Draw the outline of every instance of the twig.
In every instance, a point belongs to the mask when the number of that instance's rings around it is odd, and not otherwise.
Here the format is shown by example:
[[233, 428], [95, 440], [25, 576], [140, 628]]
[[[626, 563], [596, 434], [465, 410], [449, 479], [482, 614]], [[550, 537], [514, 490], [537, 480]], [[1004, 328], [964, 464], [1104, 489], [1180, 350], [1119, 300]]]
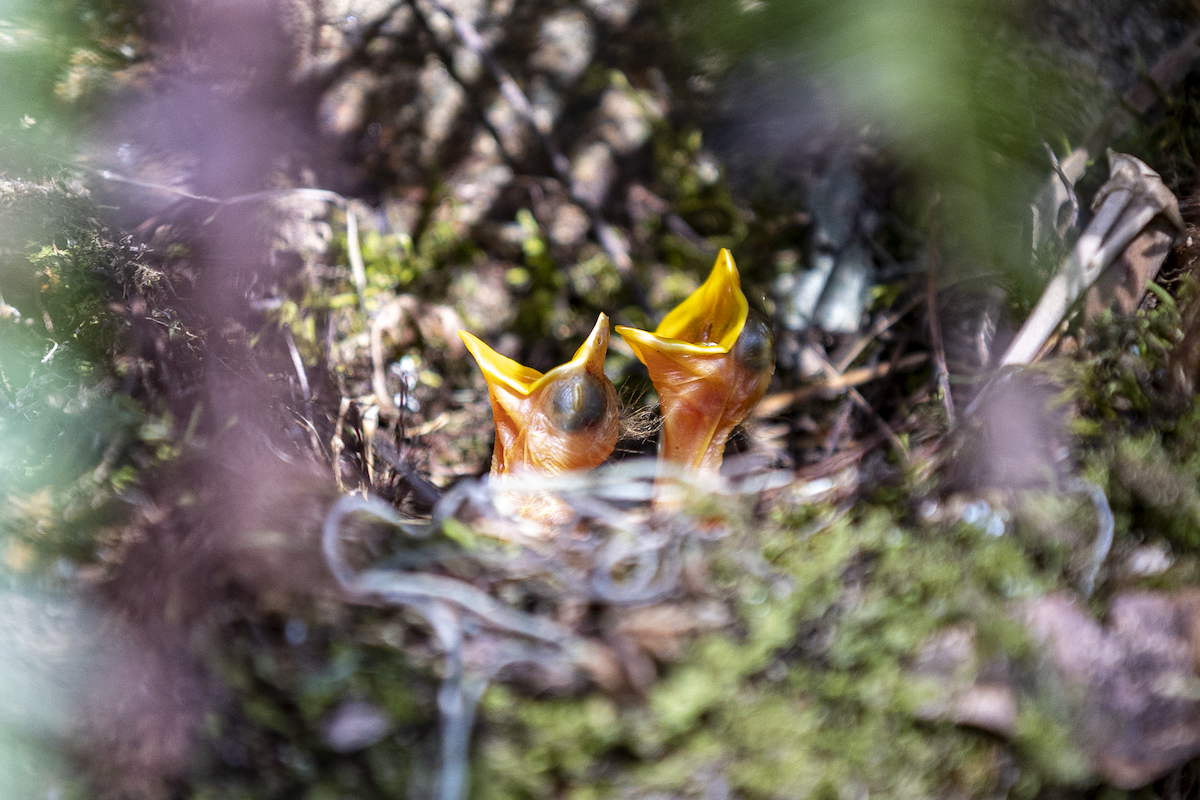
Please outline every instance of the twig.
[[286, 343], [288, 347], [293, 365], [298, 377], [305, 405], [305, 420], [310, 431], [314, 450], [320, 452], [321, 448], [313, 420], [312, 407], [312, 397], [304, 363], [296, 345], [295, 340], [290, 328], [284, 326], [283, 331]]
[[402, 296], [393, 300], [378, 311], [369, 322], [369, 343], [372, 366], [372, 387], [375, 397], [375, 401], [384, 415], [389, 418], [402, 414], [402, 409], [398, 408], [392, 395], [387, 388], [383, 338], [384, 329], [398, 329], [407, 324], [412, 324], [412, 314], [403, 301], [412, 300]]
[[[888, 437], [880, 430], [867, 434], [864, 438], [829, 456], [817, 463], [802, 467], [795, 472], [796, 481], [806, 481], [826, 477], [850, 466], [872, 451]], [[914, 426], [909, 423], [905, 423], [894, 429], [903, 432], [909, 432]]]
[[768, 396], [762, 400], [751, 414], [755, 418], [775, 416], [801, 402], [827, 394], [835, 394], [896, 372], [903, 372], [916, 368], [930, 359], [927, 353], [914, 353], [902, 357], [893, 362], [879, 364], [872, 367], [864, 367], [848, 371], [819, 383]]
[[923, 294], [912, 299], [898, 310], [891, 314], [879, 316], [867, 331], [859, 336], [835, 364], [838, 373], [845, 373], [849, 367], [868, 345], [906, 316], [927, 299]]
[[[1051, 146], [1047, 142], [1042, 142], [1053, 169], [1060, 181], [1071, 209], [1071, 215], [1065, 226], [1068, 229], [1073, 228], [1078, 221], [1079, 209], [1079, 201], [1074, 189], [1074, 183], [1065, 172]], [[1057, 219], [1050, 222], [1057, 229], [1058, 223]]]
[[375, 443], [376, 452], [391, 466], [393, 470], [407, 482], [414, 498], [421, 504], [433, 508], [444, 494], [438, 488], [420, 476], [394, 446], [378, 434]]
[[1097, 516], [1098, 533], [1093, 546], [1092, 554], [1087, 567], [1080, 579], [1080, 588], [1085, 597], [1090, 597], [1101, 568], [1111, 549], [1114, 539], [1115, 519], [1106, 495], [1102, 487], [1083, 478], [1074, 478], [1068, 482], [1067, 489], [1088, 495], [1092, 502]]
[[367, 483], [361, 486], [362, 491], [365, 496], [368, 486], [374, 486], [374, 441], [380, 414], [380, 405], [376, 403], [369, 406], [360, 416], [360, 428], [362, 433], [364, 450], [363, 457]]
[[[908, 448], [891, 427], [855, 388], [849, 388], [846, 393], [850, 400], [861, 410], [873, 419], [878, 427], [882, 430], [891, 443], [907, 458]], [[828, 379], [834, 380], [842, 377], [825, 357], [813, 351]], [[836, 447], [836, 440], [832, 446]]]
[[167, 185], [131, 178], [106, 169], [101, 169], [63, 159], [62, 163], [93, 173], [103, 180], [171, 194], [187, 199], [222, 206], [234, 205], [271, 199], [279, 197], [297, 196], [332, 202], [344, 207], [346, 201], [345, 197], [333, 191], [308, 187], [265, 190], [223, 199], [205, 195], [200, 195]]
[[289, 328], [285, 327], [283, 331], [293, 364], [296, 371], [306, 405], [310, 410], [309, 416], [311, 416], [311, 397], [310, 388], [304, 364], [295, 342], [294, 336]]
[[359, 306], [364, 318], [368, 318], [365, 303], [366, 297], [366, 285], [365, 266], [360, 247], [358, 227], [356, 216], [346, 202], [345, 209], [347, 236], [347, 252], [358, 297]]
[[926, 310], [934, 361], [934, 368], [948, 422], [953, 426], [954, 420], [954, 409], [937, 304], [937, 285], [938, 257], [937, 244], [939, 231], [938, 226], [939, 197], [935, 197], [931, 209], [931, 227], [928, 245], [928, 264], [926, 284]]
[[105, 169], [99, 169], [72, 162], [72, 166], [92, 172], [103, 180], [171, 194], [185, 199], [216, 205], [217, 209], [204, 221], [211, 222], [222, 207], [287, 197], [297, 197], [332, 203], [345, 211], [346, 219], [348, 256], [360, 306], [365, 315], [365, 290], [366, 286], [365, 267], [362, 257], [356, 217], [350, 208], [347, 197], [329, 190], [306, 187], [266, 190], [223, 199], [210, 196], [196, 194], [176, 187], [130, 178]]
[[573, 641], [569, 633], [556, 624], [506, 606], [470, 584], [443, 576], [377, 568], [354, 573], [341, 553], [341, 522], [348, 514], [363, 513], [392, 524], [411, 535], [425, 536], [432, 527], [406, 522], [387, 504], [373, 498], [344, 496], [327, 513], [322, 533], [322, 549], [329, 569], [343, 589], [355, 600], [380, 599], [415, 610], [424, 617], [444, 650], [444, 675], [437, 695], [441, 732], [441, 761], [437, 797], [441, 800], [462, 800], [466, 795], [469, 773], [469, 744], [478, 704], [492, 677], [505, 665], [528, 657], [523, 649], [501, 654], [488, 670], [469, 670], [466, 663], [464, 613], [474, 615], [483, 623], [504, 632], [550, 645], [557, 652], [567, 654]]
[[850, 417], [851, 411], [855, 404], [851, 398], [846, 398], [840, 406], [835, 417], [829, 433], [825, 439], [824, 446], [826, 457], [832, 456], [836, 452], [838, 444], [846, 430]]
[[342, 480], [340, 456], [345, 449], [345, 444], [342, 433], [346, 417], [353, 402], [347, 397], [343, 396], [340, 401], [338, 417], [330, 444], [334, 476], [339, 492], [344, 492], [345, 488]]
[[872, 417], [876, 424], [896, 449], [907, 458], [909, 449], [890, 425], [865, 399], [857, 389], [850, 389], [847, 394], [859, 408]]
[[352, 513], [368, 514], [396, 526], [410, 535], [425, 533], [427, 527], [404, 520], [387, 504], [378, 500], [349, 495], [338, 500], [327, 515], [323, 528], [323, 551], [330, 570], [343, 588], [357, 598], [374, 597], [401, 604], [417, 600], [446, 602], [461, 608], [497, 630], [551, 644], [564, 644], [571, 635], [555, 623], [506, 606], [470, 584], [444, 576], [378, 568], [355, 573], [346, 562], [341, 552], [341, 521]]
[[[897, 310], [890, 314], [878, 316], [874, 323], [855, 340], [838, 359], [834, 364], [839, 373], [845, 372], [857, 357], [874, 341], [883, 333], [888, 330], [927, 300], [926, 293], [920, 293], [912, 298]], [[956, 278], [936, 286], [936, 293], [940, 293], [966, 283], [989, 279], [993, 276], [987, 272], [969, 276]]]
[[1104, 269], [1116, 259], [1151, 220], [1160, 214], [1179, 230], [1184, 228], [1176, 198], [1152, 169], [1136, 158], [1109, 150], [1110, 178], [1101, 188], [1094, 203], [1098, 208], [1090, 223], [1061, 267], [1047, 285], [1037, 303], [1001, 360], [1001, 366], [1023, 365], [1031, 362], [1080, 296], [1094, 283]]

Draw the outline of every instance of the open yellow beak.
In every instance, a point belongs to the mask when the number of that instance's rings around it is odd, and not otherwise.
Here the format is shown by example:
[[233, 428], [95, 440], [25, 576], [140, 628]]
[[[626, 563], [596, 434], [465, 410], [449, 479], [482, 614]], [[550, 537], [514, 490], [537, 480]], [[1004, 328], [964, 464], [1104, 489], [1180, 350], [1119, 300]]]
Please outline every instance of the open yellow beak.
[[620, 326], [616, 330], [646, 366], [659, 397], [664, 425], [660, 456], [689, 470], [708, 473], [718, 472], [728, 436], [766, 392], [774, 371], [774, 343], [770, 327], [762, 316], [750, 310], [740, 286], [740, 277], [729, 250], [721, 249], [711, 274], [702, 286], [665, 317], [654, 333]]
[[525, 470], [549, 474], [590, 469], [602, 463], [614, 449], [618, 433], [618, 403], [616, 390], [604, 374], [603, 367], [609, 336], [607, 316], [600, 314], [595, 327], [571, 360], [543, 374], [497, 353], [472, 334], [460, 330], [459, 335], [477, 362], [487, 381], [496, 429], [496, 440], [491, 471], [493, 475], [506, 475]]

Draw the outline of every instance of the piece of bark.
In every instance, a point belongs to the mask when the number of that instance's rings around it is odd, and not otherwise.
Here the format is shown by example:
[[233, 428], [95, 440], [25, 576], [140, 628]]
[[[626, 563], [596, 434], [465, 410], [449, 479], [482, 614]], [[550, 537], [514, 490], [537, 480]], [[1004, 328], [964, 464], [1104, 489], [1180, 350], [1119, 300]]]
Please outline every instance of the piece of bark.
[[1087, 293], [1084, 307], [1085, 319], [1091, 323], [1103, 310], [1110, 309], [1119, 314], [1130, 314], [1138, 308], [1145, 293], [1147, 284], [1155, 278], [1171, 249], [1177, 230], [1163, 218], [1153, 221], [1132, 241], [1121, 256], [1103, 272]]

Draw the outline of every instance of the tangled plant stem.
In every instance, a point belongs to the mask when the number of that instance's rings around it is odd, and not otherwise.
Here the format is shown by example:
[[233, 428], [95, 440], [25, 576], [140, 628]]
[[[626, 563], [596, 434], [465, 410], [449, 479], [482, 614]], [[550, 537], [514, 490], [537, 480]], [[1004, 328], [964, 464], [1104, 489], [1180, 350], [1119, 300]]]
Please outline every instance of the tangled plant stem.
[[[411, 538], [424, 539], [453, 519], [470, 519], [481, 531], [502, 531], [500, 538], [518, 545], [515, 556], [509, 549], [494, 558], [496, 570], [509, 576], [548, 575], [573, 599], [613, 606], [635, 606], [660, 602], [678, 594], [685, 557], [700, 539], [723, 535], [720, 514], [708, 514], [703, 526], [683, 511], [664, 520], [649, 513], [657, 482], [674, 479], [685, 491], [712, 496], [713, 485], [699, 486], [695, 476], [645, 458], [584, 474], [510, 477], [502, 480], [462, 481], [439, 500], [429, 521], [407, 520], [382, 500], [354, 495], [341, 497], [326, 514], [321, 544], [328, 568], [352, 601], [394, 604], [418, 612], [429, 625], [444, 654], [442, 681], [437, 695], [441, 732], [438, 800], [459, 800], [467, 792], [469, 743], [479, 701], [492, 679], [508, 665], [522, 664], [575, 669], [588, 651], [588, 642], [546, 618], [511, 608], [466, 582], [442, 575], [387, 568], [352, 569], [343, 554], [342, 526], [347, 517], [364, 514], [395, 527]], [[531, 522], [515, 515], [504, 499], [514, 490], [549, 493], [573, 511], [575, 519], [552, 530], [531, 530]], [[781, 483], [782, 473], [747, 468], [725, 492], [734, 496]]]

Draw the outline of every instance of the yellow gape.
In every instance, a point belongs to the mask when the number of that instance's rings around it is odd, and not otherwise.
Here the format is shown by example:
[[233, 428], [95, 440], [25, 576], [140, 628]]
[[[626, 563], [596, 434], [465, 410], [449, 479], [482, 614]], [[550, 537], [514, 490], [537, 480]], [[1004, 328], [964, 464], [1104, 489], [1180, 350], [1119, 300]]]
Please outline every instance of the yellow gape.
[[618, 434], [618, 402], [616, 390], [604, 374], [603, 367], [609, 337], [607, 317], [601, 313], [595, 327], [571, 360], [543, 374], [497, 353], [476, 337], [464, 331], [458, 333], [477, 362], [487, 382], [497, 431], [491, 473], [497, 476], [526, 472], [552, 474], [595, 468], [613, 452]]
[[728, 436], [766, 392], [774, 371], [774, 340], [769, 326], [759, 313], [751, 311], [740, 287], [739, 273], [728, 250], [721, 249], [711, 274], [702, 286], [665, 317], [654, 333], [620, 326], [616, 329], [646, 368], [658, 394], [664, 425], [659, 457], [690, 471], [715, 474], [719, 469]]

